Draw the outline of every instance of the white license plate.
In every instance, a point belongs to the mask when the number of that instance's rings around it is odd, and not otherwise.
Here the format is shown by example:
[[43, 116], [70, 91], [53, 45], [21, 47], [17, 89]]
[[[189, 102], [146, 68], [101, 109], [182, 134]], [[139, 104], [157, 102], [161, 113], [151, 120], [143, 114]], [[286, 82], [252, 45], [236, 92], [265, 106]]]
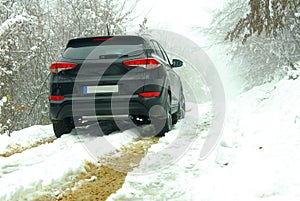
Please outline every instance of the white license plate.
[[101, 86], [84, 86], [83, 90], [84, 94], [88, 94], [101, 93], [115, 93], [119, 91], [118, 86], [119, 85], [105, 85]]

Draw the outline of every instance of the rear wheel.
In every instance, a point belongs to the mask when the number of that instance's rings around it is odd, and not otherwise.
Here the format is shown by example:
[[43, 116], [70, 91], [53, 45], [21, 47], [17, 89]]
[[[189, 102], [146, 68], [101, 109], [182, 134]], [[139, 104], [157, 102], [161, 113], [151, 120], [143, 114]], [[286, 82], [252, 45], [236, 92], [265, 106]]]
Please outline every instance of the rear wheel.
[[176, 124], [177, 123], [179, 119], [181, 119], [185, 117], [185, 99], [182, 91], [181, 90], [181, 95], [180, 100], [178, 104], [178, 108], [177, 112], [172, 115], [172, 124]]
[[[165, 111], [166, 113], [162, 120], [162, 118], [158, 118], [153, 121], [155, 121], [154, 124], [157, 134], [156, 136], [159, 137], [164, 136], [166, 132], [170, 131], [172, 128], [172, 120], [171, 107], [171, 103], [170, 96], [168, 95], [165, 106]], [[164, 124], [162, 128], [161, 123], [164, 122]]]
[[71, 118], [67, 118], [62, 120], [57, 120], [53, 121], [53, 129], [56, 137], [58, 138], [60, 137], [64, 134], [70, 133], [75, 126]]

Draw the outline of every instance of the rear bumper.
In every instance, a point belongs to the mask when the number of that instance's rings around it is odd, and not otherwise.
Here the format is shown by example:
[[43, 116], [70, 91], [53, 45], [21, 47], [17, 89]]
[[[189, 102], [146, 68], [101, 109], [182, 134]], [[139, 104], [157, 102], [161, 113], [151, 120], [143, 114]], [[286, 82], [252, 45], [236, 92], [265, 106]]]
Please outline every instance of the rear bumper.
[[133, 116], [143, 116], [148, 117], [151, 108], [151, 115], [162, 116], [164, 115], [164, 111], [158, 108], [162, 107], [152, 107], [157, 105], [162, 106], [164, 105], [166, 97], [165, 93], [162, 92], [159, 97], [149, 98], [144, 98], [137, 95], [130, 96], [126, 96], [104, 97], [103, 96], [99, 97], [95, 96], [91, 97], [70, 97], [65, 99], [61, 101], [50, 101], [50, 117], [52, 121], [59, 120], [69, 117], [101, 120], [102, 119], [113, 119], [126, 117]]

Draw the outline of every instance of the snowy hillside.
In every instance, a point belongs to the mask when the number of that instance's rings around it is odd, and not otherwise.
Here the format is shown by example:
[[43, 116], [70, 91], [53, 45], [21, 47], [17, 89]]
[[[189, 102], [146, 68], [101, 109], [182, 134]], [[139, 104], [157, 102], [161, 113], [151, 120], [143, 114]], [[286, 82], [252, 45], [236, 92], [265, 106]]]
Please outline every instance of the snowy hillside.
[[[241, 200], [284, 200], [295, 201], [300, 199], [300, 176], [298, 172], [300, 165], [300, 157], [298, 153], [300, 146], [300, 107], [299, 103], [300, 89], [300, 80], [283, 80], [276, 84], [269, 84], [255, 88], [248, 92], [243, 94], [229, 104], [227, 117], [223, 137], [217, 149], [210, 157], [203, 161], [198, 161], [201, 145], [203, 141], [202, 137], [206, 132], [199, 133], [199, 138], [182, 158], [172, 166], [154, 174], [144, 175], [129, 174], [122, 188], [115, 194], [111, 196], [108, 200], [202, 200], [209, 201], [232, 200], [236, 201]], [[172, 140], [172, 136], [168, 135], [159, 141], [166, 143]], [[150, 147], [149, 153], [159, 150], [160, 144]], [[141, 167], [135, 171], [140, 172], [143, 165], [147, 165], [147, 160], [141, 162]]]
[[[300, 95], [300, 80], [283, 80], [275, 84], [268, 84], [257, 87], [239, 96], [228, 105], [226, 121], [222, 138], [218, 146], [208, 158], [202, 161], [199, 160], [200, 152], [209, 128], [209, 104], [197, 105], [189, 104], [187, 117], [176, 125], [174, 129], [161, 138], [149, 148], [148, 152], [142, 159], [139, 165], [126, 175], [124, 184], [118, 191], [110, 196], [107, 200], [190, 200], [211, 201], [230, 200], [234, 201], [245, 200], [266, 200], [271, 201], [284, 200], [295, 201], [300, 199], [300, 176], [298, 172], [300, 165], [300, 157], [298, 153], [300, 146], [300, 108], [298, 99]], [[116, 149], [139, 139], [134, 130], [128, 130], [124, 132], [116, 132], [106, 137], [87, 134], [85, 137], [80, 137], [74, 132], [59, 139], [54, 138], [51, 126], [35, 126], [13, 133], [11, 137], [0, 135], [0, 185], [1, 189], [0, 200], [20, 200], [37, 198], [42, 194], [49, 193], [52, 198], [59, 195], [60, 188], [66, 181], [67, 176], [84, 172], [83, 165], [84, 161], [94, 161], [93, 157], [85, 148], [84, 143], [93, 140], [105, 138], [113, 143]], [[154, 159], [155, 153], [159, 153], [164, 149], [177, 150], [184, 142], [191, 142], [188, 148], [176, 160], [172, 159], [174, 152], [166, 152]], [[199, 109], [199, 118], [194, 118], [194, 109]], [[112, 150], [102, 150], [101, 154], [103, 155]], [[84, 182], [93, 182], [94, 178]], [[165, 167], [159, 171], [157, 167]], [[167, 160], [172, 162], [166, 165]], [[157, 170], [153, 173], [148, 170]], [[8, 151], [12, 154], [5, 155]], [[175, 138], [179, 140], [174, 143]], [[196, 127], [196, 132], [192, 129]]]

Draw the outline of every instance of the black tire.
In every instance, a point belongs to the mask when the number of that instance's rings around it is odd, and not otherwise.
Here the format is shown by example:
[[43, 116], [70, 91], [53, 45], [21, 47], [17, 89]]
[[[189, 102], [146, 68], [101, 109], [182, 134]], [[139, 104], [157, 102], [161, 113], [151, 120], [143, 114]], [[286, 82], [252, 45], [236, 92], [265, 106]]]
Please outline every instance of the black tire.
[[66, 118], [68, 119], [58, 120], [56, 120], [52, 122], [53, 124], [53, 129], [56, 137], [59, 138], [64, 134], [70, 133], [75, 126], [73, 122], [70, 118]]
[[[172, 119], [171, 108], [171, 104], [170, 95], [168, 95], [167, 98], [165, 105], [165, 109], [166, 113], [165, 117], [162, 119], [155, 119], [154, 125], [156, 128], [156, 132], [158, 132], [156, 136], [156, 137], [160, 137], [164, 136], [166, 132], [170, 131], [172, 128]], [[161, 128], [160, 124], [163, 120], [165, 123], [162, 129]]]
[[185, 117], [185, 98], [182, 91], [181, 90], [181, 95], [180, 100], [178, 104], [178, 108], [177, 112], [172, 115], [172, 124], [176, 124], [177, 123], [179, 119], [181, 119]]

